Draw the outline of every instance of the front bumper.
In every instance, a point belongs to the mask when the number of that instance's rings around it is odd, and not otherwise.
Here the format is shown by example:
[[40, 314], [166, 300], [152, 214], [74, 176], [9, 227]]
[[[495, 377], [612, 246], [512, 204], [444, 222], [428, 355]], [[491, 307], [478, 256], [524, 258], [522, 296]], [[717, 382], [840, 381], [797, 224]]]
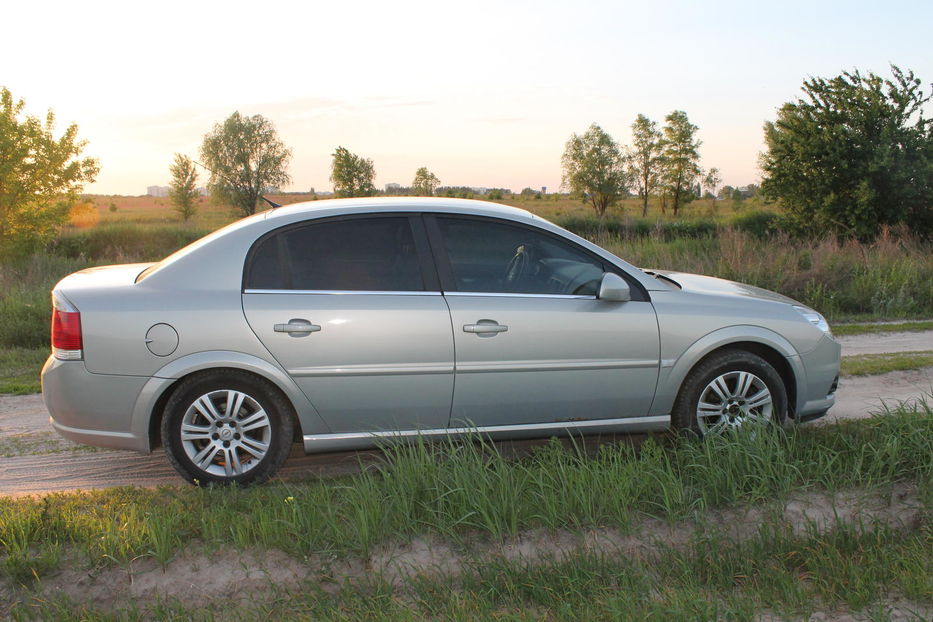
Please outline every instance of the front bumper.
[[839, 375], [841, 355], [841, 345], [828, 335], [824, 335], [815, 348], [807, 353], [800, 355], [800, 359], [806, 374], [805, 382], [799, 384], [797, 406], [795, 413], [795, 420], [799, 422], [817, 418], [825, 414], [835, 403], [835, 392]]
[[88, 372], [83, 361], [63, 361], [50, 357], [45, 364], [41, 373], [43, 398], [50, 415], [50, 421], [55, 430], [65, 438], [79, 443], [109, 448], [148, 451], [148, 436], [133, 430], [133, 414], [140, 392], [149, 379], [145, 377], [96, 374]]

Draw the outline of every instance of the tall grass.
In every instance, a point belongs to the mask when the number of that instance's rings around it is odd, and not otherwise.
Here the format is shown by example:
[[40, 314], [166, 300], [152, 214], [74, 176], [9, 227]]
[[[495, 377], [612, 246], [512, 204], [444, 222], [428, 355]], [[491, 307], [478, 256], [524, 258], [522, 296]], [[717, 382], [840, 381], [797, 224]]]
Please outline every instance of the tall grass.
[[204, 236], [211, 231], [188, 224], [177, 224], [141, 226], [129, 223], [113, 223], [86, 229], [67, 229], [50, 245], [48, 250], [51, 254], [72, 258], [83, 258], [92, 262], [115, 263], [125, 263], [157, 261], [174, 251]]
[[[933, 316], [933, 245], [921, 241], [904, 231], [888, 231], [872, 244], [826, 240], [796, 240], [781, 234], [758, 235], [752, 226], [748, 230], [719, 225], [712, 220], [654, 222], [632, 219], [608, 221], [602, 225], [590, 217], [572, 216], [558, 222], [590, 238], [637, 266], [699, 273], [739, 281], [783, 293], [823, 312], [833, 320], [855, 317], [872, 318], [902, 318]], [[9, 260], [0, 266], [0, 347], [48, 347], [49, 291], [55, 282], [69, 273], [91, 265], [156, 261], [203, 235], [206, 231], [184, 224], [141, 226], [124, 224], [105, 224], [90, 229], [65, 231], [45, 252], [14, 262]]]
[[23, 260], [6, 262], [0, 265], [0, 346], [30, 348], [49, 347], [49, 328], [51, 309], [50, 291], [56, 282], [69, 273], [88, 267], [89, 263], [83, 258], [70, 258], [47, 254], [37, 254]]
[[600, 241], [605, 247], [626, 260], [642, 267], [694, 272], [738, 281], [779, 292], [801, 301], [836, 319], [861, 315], [890, 318], [901, 318], [933, 314], [933, 247], [904, 232], [888, 232], [871, 244], [831, 239], [815, 240], [796, 240], [781, 234], [762, 239], [732, 228], [723, 228], [714, 236], [675, 239], [661, 244], [656, 238], [605, 236]]
[[880, 488], [901, 481], [912, 482], [933, 501], [933, 410], [922, 404], [918, 412], [899, 411], [865, 421], [771, 433], [755, 432], [700, 441], [679, 438], [668, 446], [650, 439], [637, 449], [625, 444], [604, 446], [592, 457], [578, 446], [569, 450], [555, 442], [520, 460], [509, 461], [491, 445], [481, 443], [419, 444], [388, 448], [384, 464], [347, 479], [274, 484], [246, 489], [117, 489], [79, 494], [53, 494], [40, 499], [0, 499], [0, 570], [19, 579], [34, 571], [40, 573], [63, 546], [85, 554], [89, 563], [126, 560], [149, 554], [163, 563], [194, 539], [209, 548], [223, 546], [276, 548], [299, 556], [323, 553], [369, 555], [379, 543], [431, 534], [455, 540], [465, 537], [501, 539], [527, 529], [579, 529], [604, 525], [628, 531], [638, 516], [648, 515], [671, 521], [702, 514], [708, 508], [739, 503], [767, 502], [806, 489]]
[[49, 325], [51, 310], [50, 291], [57, 281], [71, 273], [94, 265], [156, 261], [202, 236], [208, 232], [181, 225], [170, 225], [143, 227], [127, 224], [114, 224], [85, 229], [67, 229], [50, 245], [47, 252], [34, 254], [25, 258], [5, 260], [0, 267], [0, 347], [40, 348], [49, 346]]

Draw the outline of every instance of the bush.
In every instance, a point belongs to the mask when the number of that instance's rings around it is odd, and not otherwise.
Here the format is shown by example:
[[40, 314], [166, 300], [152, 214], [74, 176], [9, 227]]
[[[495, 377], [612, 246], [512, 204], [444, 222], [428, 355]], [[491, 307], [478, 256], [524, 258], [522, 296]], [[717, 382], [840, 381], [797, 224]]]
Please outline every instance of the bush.
[[680, 238], [692, 238], [711, 237], [716, 235], [719, 227], [715, 221], [704, 219], [677, 221], [652, 221], [647, 219], [629, 218], [622, 220], [606, 219], [602, 221], [593, 217], [576, 215], [555, 218], [554, 223], [583, 237], [594, 238], [608, 235], [623, 238], [644, 238], [649, 236], [668, 241]]
[[768, 238], [779, 230], [779, 215], [775, 212], [760, 210], [754, 210], [741, 215], [736, 216], [731, 222], [731, 226], [736, 229], [752, 235], [756, 238], [761, 239]]

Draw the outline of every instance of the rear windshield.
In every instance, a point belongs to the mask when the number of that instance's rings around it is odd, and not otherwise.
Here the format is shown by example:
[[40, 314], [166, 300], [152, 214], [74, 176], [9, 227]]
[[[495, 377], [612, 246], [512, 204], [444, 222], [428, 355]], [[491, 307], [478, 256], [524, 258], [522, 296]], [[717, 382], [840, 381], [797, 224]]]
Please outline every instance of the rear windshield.
[[268, 212], [263, 212], [258, 214], [236, 221], [209, 234], [191, 243], [168, 256], [162, 260], [145, 269], [136, 279], [136, 283], [141, 282], [156, 272], [193, 252], [216, 239], [234, 230], [238, 229], [266, 216]]

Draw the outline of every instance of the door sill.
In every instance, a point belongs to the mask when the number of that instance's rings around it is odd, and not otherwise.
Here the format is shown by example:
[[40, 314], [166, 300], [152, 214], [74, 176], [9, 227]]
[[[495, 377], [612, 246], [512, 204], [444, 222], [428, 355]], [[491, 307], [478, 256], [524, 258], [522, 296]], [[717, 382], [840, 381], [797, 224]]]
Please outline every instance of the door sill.
[[664, 431], [670, 427], [670, 415], [594, 420], [493, 426], [359, 432], [303, 435], [305, 453], [316, 453], [377, 447], [385, 443], [408, 442], [420, 438], [431, 440], [466, 437], [476, 435], [495, 440], [604, 433], [642, 433]]

